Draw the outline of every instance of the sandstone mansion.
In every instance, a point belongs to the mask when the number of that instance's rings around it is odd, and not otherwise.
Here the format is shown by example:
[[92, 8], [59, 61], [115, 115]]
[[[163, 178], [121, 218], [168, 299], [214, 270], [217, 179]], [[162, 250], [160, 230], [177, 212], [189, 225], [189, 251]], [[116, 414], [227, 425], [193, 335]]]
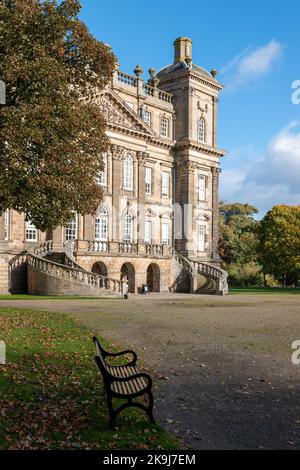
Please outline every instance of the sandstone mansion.
[[0, 293], [62, 294], [99, 295], [105, 294], [121, 295], [128, 291], [134, 293], [140, 292], [144, 284], [148, 284], [151, 292], [174, 292], [227, 294], [227, 273], [221, 269], [218, 251], [218, 225], [220, 160], [226, 153], [218, 147], [218, 95], [223, 86], [216, 80], [216, 71], [209, 72], [192, 62], [192, 41], [186, 37], [180, 37], [174, 43], [174, 62], [157, 72], [151, 67], [147, 83], [142, 77], [144, 73], [139, 65], [131, 76], [116, 69], [112, 82], [94, 98], [107, 121], [107, 132], [110, 142], [110, 150], [103, 156], [105, 167], [98, 180], [104, 191], [104, 198], [95, 216], [75, 214], [72, 222], [66, 227], [58, 227], [51, 232], [41, 233], [22, 215], [10, 209], [0, 216]]

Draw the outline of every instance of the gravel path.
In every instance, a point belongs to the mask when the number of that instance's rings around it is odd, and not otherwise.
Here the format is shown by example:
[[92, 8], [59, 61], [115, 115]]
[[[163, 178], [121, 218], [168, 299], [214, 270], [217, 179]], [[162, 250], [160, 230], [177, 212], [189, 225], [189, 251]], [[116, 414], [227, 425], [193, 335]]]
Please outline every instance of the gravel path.
[[155, 414], [159, 422], [166, 428], [183, 439], [187, 445], [195, 449], [300, 449], [300, 367], [291, 363], [291, 343], [300, 338], [300, 295], [236, 295], [223, 298], [217, 297], [151, 294], [150, 296], [132, 296], [127, 300], [64, 300], [0, 301], [0, 306], [17, 306], [71, 313], [86, 325], [121, 346], [135, 349], [139, 357], [154, 375], [157, 388]]

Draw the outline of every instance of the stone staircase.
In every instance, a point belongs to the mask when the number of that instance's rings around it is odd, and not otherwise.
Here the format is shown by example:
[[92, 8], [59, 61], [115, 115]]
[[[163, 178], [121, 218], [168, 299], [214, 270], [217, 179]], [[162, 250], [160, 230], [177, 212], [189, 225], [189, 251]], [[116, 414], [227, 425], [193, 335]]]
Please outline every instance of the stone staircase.
[[218, 267], [197, 260], [184, 258], [184, 256], [180, 254], [172, 247], [170, 247], [170, 252], [173, 258], [183, 269], [188, 275], [190, 279], [190, 292], [199, 294], [222, 295], [228, 295], [228, 273], [224, 270]]
[[53, 241], [47, 241], [47, 242], [37, 245], [27, 251], [28, 287], [28, 293], [39, 295], [78, 295], [99, 296], [106, 295], [123, 296], [123, 287], [121, 281], [89, 272], [81, 268], [69, 255], [68, 246], [61, 252], [57, 252], [53, 250]]

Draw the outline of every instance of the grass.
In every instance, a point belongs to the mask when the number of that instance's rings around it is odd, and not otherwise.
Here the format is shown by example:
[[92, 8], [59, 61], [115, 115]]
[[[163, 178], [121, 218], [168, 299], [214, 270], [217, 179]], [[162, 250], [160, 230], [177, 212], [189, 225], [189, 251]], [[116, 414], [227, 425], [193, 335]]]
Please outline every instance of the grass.
[[300, 294], [300, 288], [230, 288], [229, 291], [230, 294], [290, 294], [295, 295]]
[[0, 415], [1, 419], [0, 434], [0, 449], [175, 449], [179, 447], [177, 442], [158, 426], [149, 423], [146, 415], [137, 410], [129, 409], [119, 415], [116, 431], [109, 431], [107, 411], [102, 392], [102, 380], [94, 362], [94, 347], [91, 340], [93, 332], [79, 325], [70, 316], [54, 313], [42, 312], [26, 309], [0, 308], [0, 339], [5, 340], [7, 351], [7, 364], [0, 367]]

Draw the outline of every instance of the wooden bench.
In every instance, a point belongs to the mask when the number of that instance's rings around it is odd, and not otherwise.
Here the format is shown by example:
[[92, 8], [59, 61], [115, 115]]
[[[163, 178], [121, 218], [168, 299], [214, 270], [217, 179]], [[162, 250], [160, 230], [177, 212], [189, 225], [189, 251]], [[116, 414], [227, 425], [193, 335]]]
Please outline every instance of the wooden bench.
[[[151, 422], [155, 422], [153, 415], [153, 407], [152, 380], [148, 374], [144, 373], [139, 373], [136, 367], [137, 357], [136, 353], [132, 350], [128, 350], [117, 353], [111, 353], [106, 351], [101, 345], [97, 337], [93, 337], [96, 349], [96, 355], [95, 359], [103, 378], [104, 384], [104, 394], [107, 404], [110, 417], [110, 428], [114, 429], [116, 416], [123, 410], [129, 407], [136, 407], [145, 411], [148, 415]], [[113, 358], [118, 358], [127, 359], [126, 363], [118, 366], [109, 364], [106, 359]], [[113, 403], [113, 398], [124, 399], [128, 401], [114, 410]], [[133, 399], [145, 395], [148, 399], [148, 406], [132, 400]], [[127, 355], [132, 355], [131, 361], [124, 357]]]

